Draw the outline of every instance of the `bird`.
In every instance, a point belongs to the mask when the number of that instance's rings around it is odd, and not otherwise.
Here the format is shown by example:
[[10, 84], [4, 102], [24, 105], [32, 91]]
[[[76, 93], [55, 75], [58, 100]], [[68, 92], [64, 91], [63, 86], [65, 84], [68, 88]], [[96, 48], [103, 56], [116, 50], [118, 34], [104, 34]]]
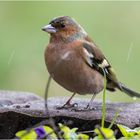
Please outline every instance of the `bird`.
[[137, 92], [129, 88], [118, 80], [114, 70], [109, 62], [99, 47], [95, 43], [88, 35], [88, 34], [80, 24], [74, 19], [69, 16], [60, 16], [54, 18], [50, 21], [48, 25], [42, 27], [42, 30], [50, 34], [50, 38], [49, 43], [46, 48], [44, 53], [45, 61], [48, 71], [51, 77], [60, 85], [64, 88], [73, 93], [69, 99], [62, 107], [70, 106], [72, 98], [77, 94], [84, 95], [89, 94], [93, 95], [91, 102], [94, 98], [94, 97], [104, 89], [104, 79], [106, 79], [106, 89], [112, 92], [116, 91], [117, 89], [123, 92], [132, 97], [136, 97], [140, 98], [140, 94]]

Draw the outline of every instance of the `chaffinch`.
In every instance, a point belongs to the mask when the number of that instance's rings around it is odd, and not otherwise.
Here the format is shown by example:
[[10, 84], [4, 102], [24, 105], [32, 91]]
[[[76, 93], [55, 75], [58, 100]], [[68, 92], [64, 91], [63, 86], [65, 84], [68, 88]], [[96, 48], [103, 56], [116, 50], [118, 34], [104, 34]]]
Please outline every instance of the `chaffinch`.
[[127, 94], [132, 97], [140, 97], [140, 94], [128, 88], [123, 84], [117, 80], [116, 76], [110, 64], [102, 52], [96, 45], [88, 35], [86, 32], [75, 20], [68, 16], [61, 16], [63, 17], [58, 17], [53, 19], [48, 25], [43, 27], [42, 30], [49, 33], [50, 35], [50, 41], [45, 51], [45, 60], [48, 71], [53, 79], [59, 84], [66, 89], [74, 93], [64, 106], [70, 104], [70, 101], [76, 93], [83, 95], [87, 94], [91, 94], [95, 95], [103, 90], [104, 86], [104, 76], [106, 76], [107, 84], [106, 89], [110, 91], [114, 91], [117, 89]]

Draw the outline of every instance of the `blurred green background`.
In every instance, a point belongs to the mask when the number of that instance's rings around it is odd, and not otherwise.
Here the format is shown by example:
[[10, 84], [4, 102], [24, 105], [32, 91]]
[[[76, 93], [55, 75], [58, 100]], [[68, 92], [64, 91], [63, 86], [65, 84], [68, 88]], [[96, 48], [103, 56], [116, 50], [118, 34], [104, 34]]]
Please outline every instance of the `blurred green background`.
[[[127, 85], [140, 92], [140, 61], [140, 2], [71, 2], [49, 2], [0, 2], [0, 89], [10, 90], [27, 91], [33, 92], [43, 97], [44, 95], [44, 91], [48, 76], [48, 75], [44, 61], [44, 50], [49, 40], [49, 35], [46, 33], [41, 31], [41, 27], [49, 23], [52, 18], [63, 15], [67, 15], [73, 17], [80, 23], [103, 51], [106, 56], [114, 68], [119, 79]], [[53, 81], [50, 88], [49, 96], [70, 96], [71, 94]], [[118, 91], [114, 93], [107, 93], [107, 99], [113, 101], [121, 101], [132, 102], [135, 100]], [[87, 98], [92, 96], [87, 95], [85, 96], [78, 96], [81, 98]], [[99, 94], [97, 98], [101, 98], [102, 94]], [[138, 99], [135, 101], [140, 101]]]

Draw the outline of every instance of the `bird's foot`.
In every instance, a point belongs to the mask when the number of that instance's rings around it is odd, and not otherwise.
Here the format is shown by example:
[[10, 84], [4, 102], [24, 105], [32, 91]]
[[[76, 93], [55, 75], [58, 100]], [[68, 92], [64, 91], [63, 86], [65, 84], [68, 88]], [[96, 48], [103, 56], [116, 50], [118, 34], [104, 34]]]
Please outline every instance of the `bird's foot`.
[[72, 104], [65, 104], [62, 106], [56, 108], [60, 110], [61, 109], [74, 109], [78, 107], [78, 104], [76, 103]]
[[87, 106], [83, 109], [88, 110], [95, 110], [96, 108], [91, 106], [90, 102], [88, 105], [87, 103]]
[[86, 107], [82, 108], [77, 106], [78, 107], [74, 107], [73, 106], [72, 111], [79, 112], [81, 112], [84, 111], [82, 112], [86, 111], [84, 112], [88, 111], [92, 111], [97, 109], [95, 107], [91, 107], [89, 103]]
[[83, 110], [83, 111], [87, 111], [96, 110], [96, 108], [91, 106], [91, 104], [87, 104], [87, 105]]

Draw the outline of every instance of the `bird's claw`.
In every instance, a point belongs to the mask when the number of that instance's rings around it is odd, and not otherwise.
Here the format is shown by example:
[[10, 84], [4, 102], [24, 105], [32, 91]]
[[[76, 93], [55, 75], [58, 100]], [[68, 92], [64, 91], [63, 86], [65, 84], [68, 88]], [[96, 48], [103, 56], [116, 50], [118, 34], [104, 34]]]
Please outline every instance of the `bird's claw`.
[[78, 107], [78, 103], [69, 104], [67, 103], [62, 106], [58, 107], [55, 108], [59, 110], [64, 109], [71, 109], [71, 111], [77, 111], [75, 112], [82, 111], [92, 111], [97, 109], [95, 107], [91, 107], [91, 106], [89, 103], [86, 107], [79, 109]]
[[72, 111], [73, 110], [78, 107], [78, 103], [73, 103], [75, 104], [65, 104], [62, 106], [56, 108], [60, 110], [61, 109], [71, 109], [72, 107]]
[[87, 106], [83, 109], [88, 111], [92, 110], [96, 110], [96, 108], [95, 107], [91, 107], [90, 103], [89, 105], [88, 103]]
[[72, 110], [76, 112], [87, 111], [92, 111], [97, 109], [95, 107], [91, 107], [89, 103], [86, 107], [82, 108], [79, 107], [78, 109], [78, 106], [74, 108], [73, 106]]

